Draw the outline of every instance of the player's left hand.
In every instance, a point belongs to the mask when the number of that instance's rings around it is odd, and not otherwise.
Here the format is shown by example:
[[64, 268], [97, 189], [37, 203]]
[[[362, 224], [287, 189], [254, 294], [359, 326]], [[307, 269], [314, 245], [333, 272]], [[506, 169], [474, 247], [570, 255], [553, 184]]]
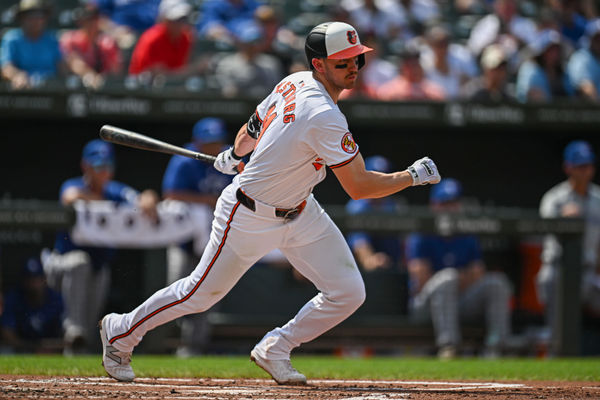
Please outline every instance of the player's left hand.
[[415, 162], [407, 168], [413, 179], [413, 186], [420, 185], [440, 183], [441, 177], [435, 164], [429, 157], [423, 157]]
[[244, 164], [240, 159], [236, 159], [233, 154], [233, 147], [230, 148], [218, 154], [214, 163], [214, 168], [219, 171], [226, 174], [233, 175], [243, 171]]
[[154, 190], [148, 189], [142, 192], [138, 197], [137, 204], [142, 213], [153, 221], [158, 221], [158, 217], [157, 206], [160, 200], [158, 194]]

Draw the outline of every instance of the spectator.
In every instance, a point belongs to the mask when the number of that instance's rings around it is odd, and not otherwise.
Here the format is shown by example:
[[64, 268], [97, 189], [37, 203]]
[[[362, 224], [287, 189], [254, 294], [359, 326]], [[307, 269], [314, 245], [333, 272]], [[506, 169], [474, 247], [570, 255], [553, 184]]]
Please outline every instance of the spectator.
[[[600, 316], [600, 186], [592, 183], [595, 173], [595, 167], [596, 157], [589, 143], [581, 140], [577, 140], [569, 143], [564, 149], [563, 166], [567, 179], [552, 188], [544, 194], [540, 203], [540, 214], [543, 218], [574, 217], [584, 218], [586, 223], [583, 240], [582, 259], [583, 267], [581, 285], [581, 302], [585, 310], [596, 318]], [[536, 278], [538, 297], [545, 306], [548, 328], [552, 327], [552, 317], [557, 306], [554, 291], [554, 286], [559, 272], [562, 249], [556, 237], [550, 235], [545, 238], [542, 256], [542, 265]]]
[[360, 32], [368, 33], [372, 32], [379, 38], [386, 41], [400, 37], [405, 38], [409, 38], [413, 36], [408, 29], [406, 16], [400, 4], [393, 0], [343, 0], [340, 4], [341, 8], [346, 12], [349, 17], [349, 22]]
[[537, 27], [534, 21], [528, 18], [523, 17], [518, 14], [518, 4], [516, 0], [494, 0], [493, 4], [494, 12], [481, 18], [471, 30], [467, 45], [476, 56], [479, 56], [486, 47], [493, 43], [501, 43], [505, 48], [510, 57], [524, 44], [528, 44], [535, 38]]
[[38, 258], [29, 258], [23, 266], [21, 273], [21, 279], [19, 287], [7, 292], [4, 312], [0, 314], [0, 335], [9, 352], [48, 352], [57, 349], [43, 342], [46, 339], [62, 339], [63, 331], [64, 305], [61, 295], [48, 287], [41, 263]]
[[187, 21], [192, 9], [186, 0], [162, 0], [159, 9], [159, 22], [142, 34], [137, 43], [133, 52], [129, 68], [129, 74], [136, 75], [148, 70], [152, 75], [161, 74], [177, 74], [184, 75], [188, 73], [187, 66], [193, 38], [193, 32]]
[[517, 98], [521, 103], [532, 102], [549, 102], [557, 97], [565, 97], [573, 93], [567, 76], [563, 70], [561, 56], [561, 36], [556, 30], [548, 30], [540, 33], [537, 39], [532, 43], [530, 47], [532, 59], [523, 63], [519, 69], [516, 86]]
[[567, 67], [567, 71], [570, 80], [578, 94], [584, 99], [595, 102], [599, 102], [600, 96], [600, 18], [589, 24], [587, 29], [585, 38], [588, 46], [583, 46], [570, 57]]
[[585, 33], [586, 26], [588, 22], [585, 16], [581, 13], [580, 6], [581, 1], [577, 0], [557, 0], [549, 2], [555, 12], [555, 18], [563, 38], [569, 41], [571, 47], [579, 47], [579, 41]]
[[508, 92], [507, 83], [507, 57], [504, 48], [498, 44], [492, 44], [484, 49], [480, 62], [483, 72], [483, 76], [472, 80], [465, 87], [464, 93], [463, 97], [478, 102], [504, 102], [513, 100], [513, 96]]
[[[53, 252], [43, 251], [42, 260], [50, 287], [62, 293], [66, 307], [65, 333], [66, 353], [85, 351], [86, 344], [95, 336], [98, 321], [106, 301], [110, 282], [110, 263], [116, 254], [114, 249], [99, 247], [81, 247], [72, 242], [69, 232], [58, 232]], [[156, 218], [156, 206], [158, 198], [155, 192], [148, 190], [141, 193], [122, 183], [112, 180], [115, 164], [113, 146], [97, 138], [84, 145], [81, 162], [82, 176], [66, 180], [60, 188], [60, 200], [63, 205], [70, 205], [79, 200], [89, 201], [106, 200], [122, 203], [136, 204], [142, 212], [152, 218]]]
[[295, 56], [303, 50], [304, 42], [303, 38], [298, 36], [295, 32], [283, 23], [280, 10], [268, 5], [260, 5], [255, 12], [255, 20], [260, 27], [263, 33], [263, 39], [258, 50], [261, 53], [267, 53], [276, 56], [281, 62], [285, 71], [289, 70]]
[[[215, 170], [213, 166], [185, 157], [176, 155], [171, 158], [164, 175], [162, 188], [164, 198], [186, 202], [197, 207], [204, 207], [210, 210], [210, 215], [212, 215], [216, 201], [221, 192], [231, 181], [231, 177]], [[210, 338], [210, 326], [207, 319], [207, 313], [189, 314], [180, 319], [181, 337], [181, 342], [176, 355], [183, 357], [202, 354], [205, 350]], [[188, 149], [215, 156], [222, 151], [227, 139], [228, 134], [223, 120], [216, 118], [205, 118], [198, 121], [193, 128], [193, 141], [185, 146]], [[170, 284], [190, 274], [199, 262], [203, 249], [195, 249], [192, 242], [169, 247], [167, 251], [167, 283]], [[210, 223], [207, 228], [207, 238], [210, 231]]]
[[80, 77], [85, 86], [96, 89], [102, 86], [107, 75], [118, 75], [122, 73], [122, 57], [121, 52], [116, 42], [112, 37], [100, 32], [99, 18], [100, 16], [98, 8], [92, 5], [88, 5], [77, 9], [74, 13], [79, 29], [65, 32], [60, 39], [60, 45], [66, 60], [71, 70]]
[[18, 7], [17, 16], [20, 27], [9, 30], [4, 34], [0, 48], [0, 62], [2, 77], [10, 81], [11, 87], [18, 89], [34, 87], [49, 79], [67, 72], [55, 33], [48, 31], [46, 27], [51, 11], [50, 4], [45, 0], [21, 0]]
[[238, 25], [243, 25], [253, 21], [255, 12], [261, 4], [261, 1], [251, 0], [208, 0], [203, 2], [201, 18], [197, 25], [198, 32], [201, 37], [218, 42], [233, 44], [236, 38], [236, 29]]
[[384, 101], [429, 100], [442, 101], [445, 97], [445, 93], [441, 87], [426, 78], [420, 63], [420, 50], [415, 46], [410, 45], [401, 53], [400, 69], [400, 73], [395, 79], [377, 89], [377, 98]]
[[478, 75], [479, 71], [476, 62], [468, 49], [461, 45], [450, 42], [451, 38], [448, 30], [440, 25], [434, 25], [427, 33], [426, 37], [427, 41], [427, 46], [421, 55], [421, 64], [425, 72], [427, 79], [442, 87], [448, 99], [455, 99], [460, 96], [462, 86], [468, 81]]
[[[454, 358], [458, 353], [461, 341], [460, 332], [460, 321], [485, 322], [487, 328], [485, 340], [484, 355], [498, 355], [507, 341], [510, 330], [510, 315], [509, 304], [511, 293], [510, 285], [504, 273], [486, 271], [478, 239], [474, 236], [449, 234], [447, 235], [431, 235], [413, 234], [408, 237], [406, 247], [409, 277], [410, 309], [413, 318], [422, 321], [432, 319], [439, 358]], [[430, 206], [434, 213], [460, 213], [462, 190], [460, 183], [454, 179], [445, 178], [430, 191]]]
[[91, 0], [92, 4], [96, 4], [102, 15], [107, 16], [109, 24], [108, 30], [111, 31], [115, 29], [132, 33], [138, 35], [150, 28], [155, 24], [158, 14], [160, 0]]
[[215, 75], [224, 96], [231, 97], [240, 95], [254, 97], [259, 97], [266, 94], [270, 88], [277, 84], [283, 77], [283, 72], [281, 64], [277, 58], [271, 55], [258, 53], [263, 36], [262, 30], [255, 22], [240, 24], [236, 29], [236, 37], [237, 51], [222, 58], [216, 65]]
[[425, 27], [430, 26], [440, 19], [441, 17], [438, 4], [435, 0], [400, 0], [400, 4], [402, 11], [410, 29], [414, 34], [419, 36], [423, 34]]
[[[351, 232], [347, 237], [349, 245], [359, 265], [364, 271], [369, 272], [379, 269], [390, 269], [399, 271], [402, 253], [401, 249], [402, 245], [400, 238], [394, 235], [381, 237], [376, 235], [371, 235], [366, 232]], [[388, 196], [384, 198], [372, 198], [356, 200], [350, 200], [346, 205], [346, 212], [350, 215], [357, 215], [370, 212], [379, 212], [392, 214], [398, 211], [398, 203]], [[365, 158], [365, 165], [366, 169], [385, 173], [392, 171], [391, 163], [383, 156], [376, 155]]]

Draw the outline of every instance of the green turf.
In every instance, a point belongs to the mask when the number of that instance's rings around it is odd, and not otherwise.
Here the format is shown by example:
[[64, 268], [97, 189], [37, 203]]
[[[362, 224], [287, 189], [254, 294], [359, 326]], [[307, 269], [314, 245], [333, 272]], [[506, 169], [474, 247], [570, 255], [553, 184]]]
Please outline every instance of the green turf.
[[[384, 357], [362, 358], [346, 358], [303, 356], [295, 356], [293, 360], [294, 365], [311, 379], [345, 379], [432, 380], [558, 380], [581, 381], [600, 381], [600, 358], [563, 359], [515, 359], [485, 360], [473, 358], [448, 361], [441, 361], [431, 358], [390, 358]], [[240, 378], [267, 378], [266, 374], [249, 361], [247, 357], [236, 356], [202, 357], [183, 359], [166, 356], [155, 356], [139, 355], [134, 357], [133, 365], [138, 377], [185, 377]], [[0, 374], [63, 376], [105, 376], [98, 356], [81, 356], [66, 358], [61, 356], [32, 355], [28, 356], [0, 356]]]

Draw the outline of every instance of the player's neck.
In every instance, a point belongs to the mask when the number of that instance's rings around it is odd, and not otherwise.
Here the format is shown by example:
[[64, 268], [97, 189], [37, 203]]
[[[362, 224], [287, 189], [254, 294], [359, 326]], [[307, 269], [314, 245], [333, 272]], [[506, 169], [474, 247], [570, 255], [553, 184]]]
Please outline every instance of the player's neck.
[[321, 83], [325, 88], [328, 93], [335, 104], [337, 104], [339, 96], [341, 93], [343, 89], [337, 87], [333, 85], [319, 73], [315, 71], [313, 71], [313, 78]]

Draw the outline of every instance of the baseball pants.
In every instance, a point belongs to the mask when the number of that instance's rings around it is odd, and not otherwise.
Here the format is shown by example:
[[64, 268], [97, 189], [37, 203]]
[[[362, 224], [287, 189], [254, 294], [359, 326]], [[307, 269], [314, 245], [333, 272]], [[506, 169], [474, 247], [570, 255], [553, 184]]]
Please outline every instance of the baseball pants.
[[62, 254], [55, 252], [43, 252], [41, 259], [49, 286], [62, 294], [65, 303], [66, 317], [64, 322], [65, 334], [65, 340], [68, 344], [78, 337], [82, 337], [88, 340], [97, 336], [97, 324], [107, 299], [110, 282], [110, 268], [105, 266], [97, 270], [93, 268], [88, 253], [81, 250], [75, 250]]
[[256, 347], [261, 356], [274, 360], [289, 359], [292, 349], [319, 336], [351, 315], [365, 300], [365, 288], [359, 271], [344, 237], [311, 194], [303, 211], [296, 219], [289, 221], [276, 217], [274, 208], [256, 201], [256, 211], [251, 211], [236, 199], [237, 184], [235, 180], [223, 192], [217, 203], [209, 242], [197, 267], [190, 275], [158, 291], [130, 313], [122, 314], [110, 314], [107, 318], [107, 336], [114, 347], [121, 351], [131, 352], [142, 339], [146, 332], [164, 323], [188, 314], [205, 311], [225, 296], [241, 277], [255, 262], [275, 248], [279, 248], [292, 265], [316, 286], [319, 293], [313, 298], [286, 324], [269, 332]]
[[461, 340], [459, 321], [466, 321], [475, 322], [484, 317], [486, 324], [486, 346], [491, 347], [501, 345], [507, 338], [510, 332], [510, 319], [509, 304], [511, 292], [510, 284], [504, 274], [497, 272], [486, 272], [482, 278], [466, 289], [463, 293], [459, 293], [459, 272], [454, 268], [446, 268], [434, 274], [426, 283], [421, 291], [415, 298], [412, 305], [413, 316], [418, 320], [424, 321], [431, 318], [436, 336], [436, 345], [440, 347], [447, 345], [458, 345]]

